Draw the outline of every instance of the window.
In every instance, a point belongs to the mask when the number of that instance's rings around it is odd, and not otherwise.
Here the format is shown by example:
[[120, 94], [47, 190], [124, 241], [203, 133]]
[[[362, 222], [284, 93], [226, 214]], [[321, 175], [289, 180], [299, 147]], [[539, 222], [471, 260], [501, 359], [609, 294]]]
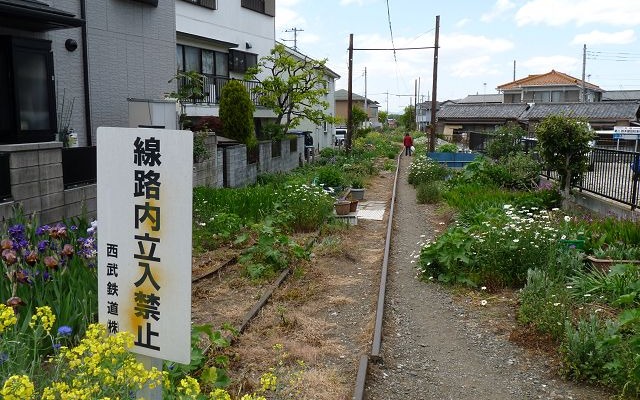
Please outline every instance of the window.
[[177, 65], [177, 70], [182, 72], [189, 71], [196, 71], [208, 76], [228, 76], [229, 69], [228, 64], [228, 54], [206, 49], [202, 49], [195, 47], [183, 45], [177, 45], [176, 49]]
[[267, 15], [271, 16], [275, 16], [275, 0], [241, 0], [241, 6], [248, 9]]
[[235, 72], [244, 73], [249, 68], [257, 64], [257, 54], [250, 53], [234, 50], [230, 50], [229, 55], [229, 70]]
[[53, 57], [51, 51], [51, 42], [46, 40], [26, 39], [7, 36], [0, 36], [0, 143], [22, 143], [54, 140], [56, 129], [56, 117], [55, 94], [53, 67]]
[[184, 0], [184, 1], [207, 8], [215, 10], [217, 8], [216, 4], [216, 0]]

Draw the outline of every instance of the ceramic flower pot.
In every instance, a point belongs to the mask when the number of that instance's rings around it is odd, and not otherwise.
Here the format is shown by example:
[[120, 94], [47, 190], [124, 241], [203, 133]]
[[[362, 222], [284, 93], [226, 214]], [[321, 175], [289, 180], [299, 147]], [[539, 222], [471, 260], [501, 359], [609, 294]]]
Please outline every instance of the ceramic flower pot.
[[349, 196], [354, 200], [363, 200], [364, 198], [364, 193], [365, 189], [363, 188], [351, 188], [349, 192]]
[[351, 203], [352, 202], [344, 200], [346, 201], [336, 201], [334, 204], [334, 208], [337, 215], [345, 215], [349, 214], [350, 210]]
[[351, 200], [350, 203], [350, 212], [355, 212], [357, 211], [358, 201], [359, 200]]

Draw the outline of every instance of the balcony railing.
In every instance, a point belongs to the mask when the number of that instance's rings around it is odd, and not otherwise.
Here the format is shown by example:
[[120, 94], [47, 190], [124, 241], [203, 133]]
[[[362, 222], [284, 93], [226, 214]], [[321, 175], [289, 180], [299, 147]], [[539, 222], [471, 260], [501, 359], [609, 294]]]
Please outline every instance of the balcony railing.
[[77, 186], [96, 182], [97, 170], [96, 147], [78, 147], [74, 148], [62, 148], [63, 185], [65, 189]]
[[[218, 105], [220, 100], [220, 96], [222, 89], [231, 79], [231, 78], [223, 76], [215, 76], [205, 75], [203, 80], [204, 84], [203, 93], [205, 95], [201, 98], [192, 99], [194, 104]], [[254, 105], [259, 106], [259, 97], [253, 93], [253, 89], [258, 85], [258, 81], [249, 81], [239, 80], [246, 88]], [[182, 80], [178, 80], [178, 89], [184, 84]]]
[[11, 198], [11, 189], [9, 161], [10, 153], [0, 153], [0, 202]]

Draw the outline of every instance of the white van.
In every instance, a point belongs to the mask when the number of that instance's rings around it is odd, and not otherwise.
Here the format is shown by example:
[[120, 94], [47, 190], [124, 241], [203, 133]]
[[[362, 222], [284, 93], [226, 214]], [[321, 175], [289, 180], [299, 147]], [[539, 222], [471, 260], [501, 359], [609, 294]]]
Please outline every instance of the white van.
[[347, 132], [347, 128], [343, 128], [341, 127], [335, 129], [335, 143], [334, 141], [335, 146], [343, 146], [346, 138]]

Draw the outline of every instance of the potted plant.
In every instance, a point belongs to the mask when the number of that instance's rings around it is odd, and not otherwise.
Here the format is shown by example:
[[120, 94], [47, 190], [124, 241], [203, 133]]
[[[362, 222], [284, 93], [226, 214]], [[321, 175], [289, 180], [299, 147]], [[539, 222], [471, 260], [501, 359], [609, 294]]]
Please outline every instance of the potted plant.
[[364, 194], [365, 190], [364, 188], [364, 184], [361, 178], [360, 177], [356, 177], [352, 179], [350, 186], [349, 194], [350, 198], [354, 199], [355, 200], [363, 200], [364, 198]]

